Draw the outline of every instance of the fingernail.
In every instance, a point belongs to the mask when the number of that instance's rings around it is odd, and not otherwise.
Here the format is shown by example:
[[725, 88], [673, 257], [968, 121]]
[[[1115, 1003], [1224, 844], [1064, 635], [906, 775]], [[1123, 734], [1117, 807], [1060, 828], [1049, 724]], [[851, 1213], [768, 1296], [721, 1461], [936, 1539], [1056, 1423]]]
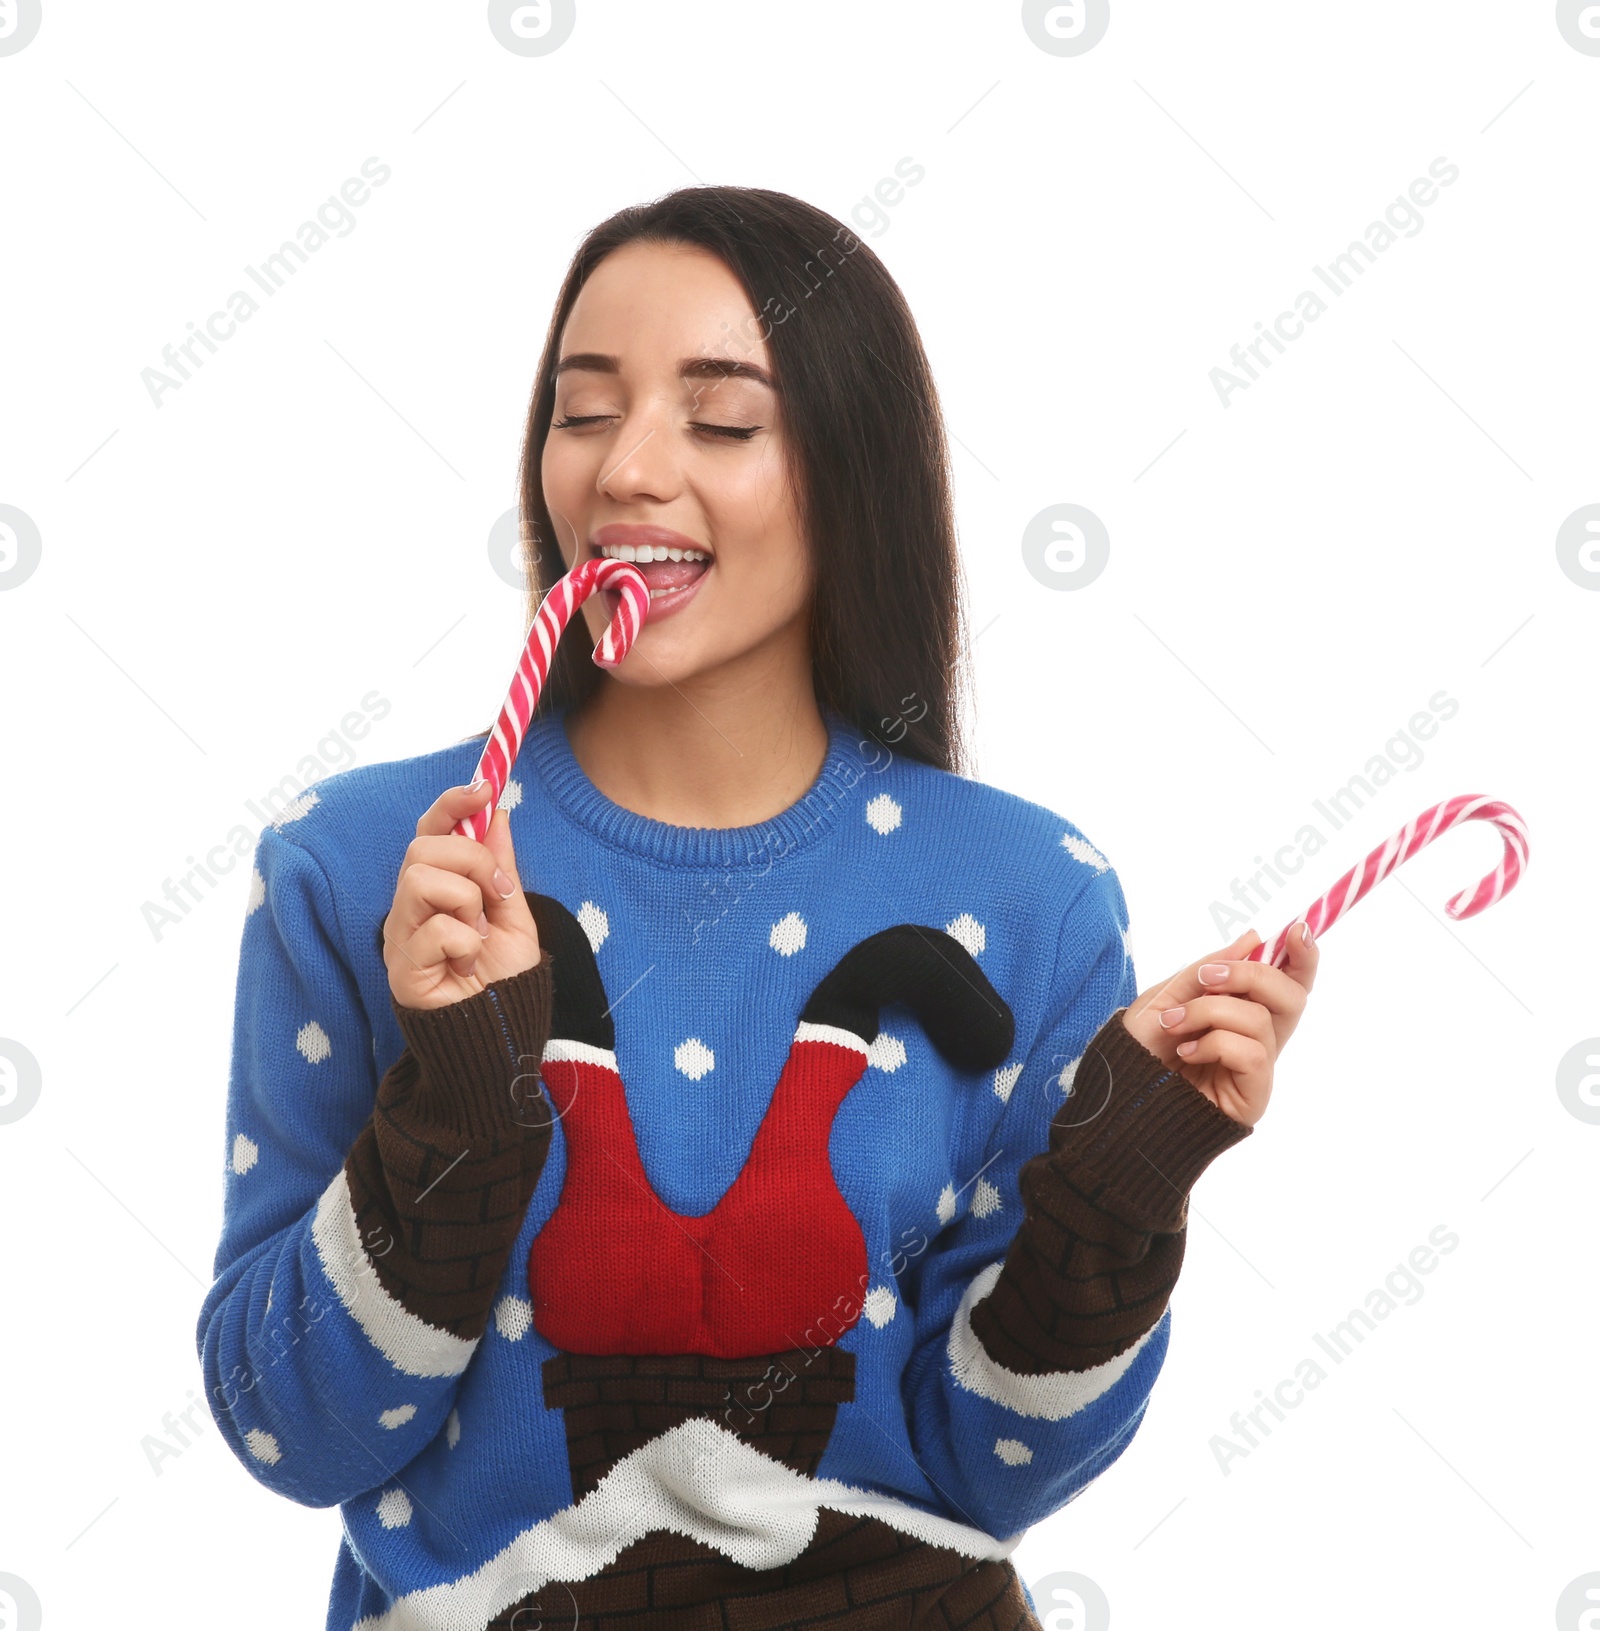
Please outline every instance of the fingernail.
[[485, 914], [480, 912], [477, 926], [480, 937], [487, 938], [489, 933], [489, 925]]
[[1180, 1055], [1186, 1056], [1194, 1052], [1198, 1044], [1198, 1039], [1193, 1039], [1178, 1044], [1175, 1051]]
[[1185, 1010], [1184, 1006], [1180, 1005], [1161, 1012], [1159, 1016], [1160, 1023], [1165, 1027], [1169, 1027], [1177, 1023], [1183, 1017]]
[[1228, 973], [1228, 965], [1224, 963], [1209, 963], [1199, 966], [1198, 977], [1202, 984], [1212, 985], [1222, 983], [1226, 980]]
[[503, 899], [511, 897], [514, 887], [511, 880], [502, 871], [497, 868], [494, 874], [493, 880], [494, 886]]
[[485, 779], [481, 777], [465, 786], [464, 791], [471, 793], [479, 792], [486, 784]]
[[1305, 946], [1310, 947], [1314, 942], [1307, 921], [1302, 920], [1301, 929], [1301, 935], [1302, 941]]

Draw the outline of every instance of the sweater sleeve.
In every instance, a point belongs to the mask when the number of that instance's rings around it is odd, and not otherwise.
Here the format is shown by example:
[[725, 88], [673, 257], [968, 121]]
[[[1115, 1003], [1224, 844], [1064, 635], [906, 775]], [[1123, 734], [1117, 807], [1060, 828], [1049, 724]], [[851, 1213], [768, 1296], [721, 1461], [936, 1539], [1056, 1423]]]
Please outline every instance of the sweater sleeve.
[[538, 1074], [552, 1012], [550, 958], [461, 1002], [428, 1011], [391, 1006], [407, 1046], [379, 1083], [371, 1027], [348, 959], [332, 887], [311, 853], [270, 827], [261, 834], [238, 971], [227, 1118], [228, 1156], [222, 1236], [196, 1331], [209, 1405], [222, 1434], [245, 1467], [264, 1485], [307, 1506], [337, 1505], [390, 1479], [445, 1427], [460, 1378], [475, 1350], [551, 1141], [551, 1119]]
[[938, 1238], [913, 1277], [916, 1316], [913, 1354], [904, 1380], [914, 1453], [954, 1516], [1002, 1538], [1018, 1535], [1075, 1497], [1125, 1450], [1142, 1419], [1166, 1353], [1170, 1324], [1168, 1302], [1183, 1256], [1189, 1189], [1216, 1156], [1251, 1133], [1135, 1040], [1121, 1018], [1139, 988], [1126, 947], [1127, 911], [1116, 873], [1106, 866], [1082, 889], [1062, 926], [1046, 1020], [1024, 1061], [996, 1071], [992, 1089], [1006, 1101], [967, 1177], [964, 1214]]

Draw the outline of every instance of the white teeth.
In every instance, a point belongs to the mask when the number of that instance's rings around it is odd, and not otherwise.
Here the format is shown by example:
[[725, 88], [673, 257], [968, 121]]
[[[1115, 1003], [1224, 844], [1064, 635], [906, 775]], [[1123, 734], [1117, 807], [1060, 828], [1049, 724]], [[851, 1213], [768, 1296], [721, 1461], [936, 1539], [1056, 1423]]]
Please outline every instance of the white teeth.
[[669, 560], [676, 561], [709, 562], [710, 556], [706, 551], [658, 545], [645, 545], [637, 546], [623, 544], [607, 546], [601, 550], [602, 556], [623, 561], [644, 563]]

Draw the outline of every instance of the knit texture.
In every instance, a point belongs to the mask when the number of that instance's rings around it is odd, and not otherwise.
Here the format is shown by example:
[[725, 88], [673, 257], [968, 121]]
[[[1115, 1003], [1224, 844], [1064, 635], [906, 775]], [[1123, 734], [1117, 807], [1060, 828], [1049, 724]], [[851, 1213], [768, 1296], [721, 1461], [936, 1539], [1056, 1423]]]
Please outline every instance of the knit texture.
[[197, 1336], [214, 1418], [242, 1464], [271, 1491], [344, 1516], [326, 1624], [341, 1631], [565, 1625], [691, 1631], [790, 1626], [1039, 1626], [1009, 1555], [1026, 1529], [1077, 1496], [1127, 1448], [1165, 1357], [1191, 1187], [1213, 1158], [1249, 1133], [1133, 1039], [1120, 1017], [1138, 989], [1117, 873], [1074, 823], [1028, 800], [897, 756], [830, 713], [828, 756], [807, 793], [770, 821], [733, 829], [676, 828], [614, 805], [583, 774], [557, 714], [534, 721], [502, 796], [543, 955], [536, 966], [445, 1009], [405, 1010], [391, 999], [380, 933], [419, 813], [472, 773], [482, 740], [329, 776], [260, 833], [241, 945], [227, 1111], [225, 1216]]

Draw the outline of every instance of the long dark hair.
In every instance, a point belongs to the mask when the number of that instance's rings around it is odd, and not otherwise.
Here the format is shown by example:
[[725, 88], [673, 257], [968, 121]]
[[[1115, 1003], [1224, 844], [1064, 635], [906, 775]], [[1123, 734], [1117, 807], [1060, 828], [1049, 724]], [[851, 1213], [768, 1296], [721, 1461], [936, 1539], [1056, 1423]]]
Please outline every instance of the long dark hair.
[[[955, 532], [947, 442], [932, 372], [906, 300], [879, 258], [847, 225], [791, 195], [764, 189], [701, 185], [621, 210], [591, 230], [572, 259], [551, 318], [526, 423], [519, 475], [523, 561], [530, 588], [529, 619], [565, 569], [542, 491], [540, 462], [554, 407], [559, 342], [575, 298], [598, 264], [613, 250], [638, 241], [697, 246], [717, 255], [741, 281], [762, 326], [792, 458], [799, 520], [813, 557], [815, 587], [809, 623], [816, 700], [892, 751], [961, 774], [967, 759], [959, 708], [970, 682], [963, 579]], [[584, 702], [604, 678], [582, 640], [567, 639], [558, 648], [539, 705], [540, 714]]]

